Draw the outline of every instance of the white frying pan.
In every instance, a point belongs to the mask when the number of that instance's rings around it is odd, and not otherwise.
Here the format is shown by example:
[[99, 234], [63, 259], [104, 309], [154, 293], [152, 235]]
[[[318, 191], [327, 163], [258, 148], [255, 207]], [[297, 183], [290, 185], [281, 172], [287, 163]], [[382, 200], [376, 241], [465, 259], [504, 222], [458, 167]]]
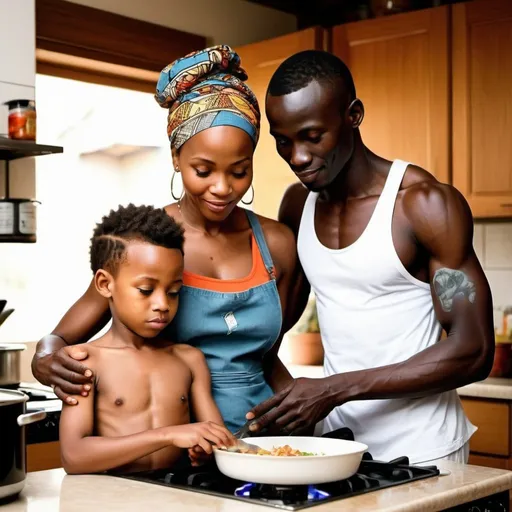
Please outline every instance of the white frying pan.
[[214, 456], [219, 470], [227, 476], [239, 480], [254, 483], [282, 485], [298, 485], [317, 484], [336, 481], [348, 478], [357, 472], [364, 452], [369, 448], [365, 445], [358, 442], [338, 439], [315, 437], [258, 437], [249, 439], [251, 442], [267, 450], [288, 444], [294, 449], [306, 452], [320, 454], [315, 456], [308, 456], [286, 457], [267, 455], [257, 455], [231, 452], [214, 448]]

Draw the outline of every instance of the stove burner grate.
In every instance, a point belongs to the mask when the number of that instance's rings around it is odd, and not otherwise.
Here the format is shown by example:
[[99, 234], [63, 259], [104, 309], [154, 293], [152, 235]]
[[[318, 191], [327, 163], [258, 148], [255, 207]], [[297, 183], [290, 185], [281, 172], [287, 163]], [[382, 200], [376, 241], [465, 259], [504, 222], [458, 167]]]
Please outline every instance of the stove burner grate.
[[330, 497], [330, 494], [311, 485], [307, 486], [283, 486], [263, 484], [258, 484], [248, 483], [236, 489], [234, 494], [237, 496], [267, 501], [276, 501], [285, 504], [292, 504], [301, 502], [322, 500]]

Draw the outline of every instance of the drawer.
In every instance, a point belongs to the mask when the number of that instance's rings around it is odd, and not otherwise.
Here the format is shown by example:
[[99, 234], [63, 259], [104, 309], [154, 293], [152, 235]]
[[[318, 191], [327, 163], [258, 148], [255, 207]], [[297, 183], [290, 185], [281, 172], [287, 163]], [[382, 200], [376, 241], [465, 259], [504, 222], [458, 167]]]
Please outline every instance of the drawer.
[[470, 441], [470, 451], [483, 454], [496, 455], [507, 457], [510, 455], [510, 406], [508, 402], [485, 400], [469, 399], [465, 398], [461, 400], [464, 409], [469, 419], [478, 429]]
[[508, 470], [510, 465], [510, 459], [506, 458], [487, 456], [484, 455], [470, 454], [468, 464], [473, 465], [494, 468]]
[[58, 468], [62, 467], [60, 455], [60, 444], [57, 440], [56, 442], [50, 442], [31, 444], [27, 444], [27, 472], [38, 471]]

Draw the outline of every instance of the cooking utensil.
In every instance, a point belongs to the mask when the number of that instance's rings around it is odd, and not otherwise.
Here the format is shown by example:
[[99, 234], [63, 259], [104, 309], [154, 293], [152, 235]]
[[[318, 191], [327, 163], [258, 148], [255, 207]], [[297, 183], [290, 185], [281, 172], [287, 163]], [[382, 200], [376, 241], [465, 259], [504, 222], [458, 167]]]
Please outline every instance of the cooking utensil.
[[240, 429], [233, 434], [235, 438], [240, 439], [251, 436], [252, 434], [252, 430], [251, 432], [250, 427], [255, 421], [256, 423], [256, 419], [251, 419], [253, 420], [248, 420]]
[[256, 483], [280, 485], [300, 485], [317, 484], [336, 481], [348, 478], [357, 472], [364, 452], [369, 448], [365, 445], [357, 442], [340, 439], [313, 437], [258, 437], [257, 441], [260, 447], [267, 450], [288, 444], [293, 448], [305, 452], [319, 454], [312, 456], [284, 457], [268, 455], [257, 455], [214, 449], [214, 455], [217, 466], [221, 472], [227, 476], [238, 480]]
[[43, 419], [47, 416], [43, 410], [30, 413], [25, 413], [28, 396], [18, 391], [0, 389], [0, 499], [15, 496], [20, 493], [25, 484], [26, 474], [26, 450], [24, 426]]
[[26, 346], [22, 344], [16, 344], [12, 343], [10, 344], [0, 344], [0, 386], [14, 386], [19, 384], [21, 379], [21, 352], [26, 349]]
[[0, 326], [4, 323], [7, 318], [14, 312], [14, 309], [9, 309], [2, 311], [0, 314]]
[[245, 451], [254, 452], [259, 450], [261, 447], [242, 440], [252, 435], [250, 427], [257, 419], [253, 419], [247, 421], [240, 429], [233, 434], [236, 439], [238, 439], [237, 444], [226, 448], [227, 451], [234, 452], [238, 452]]
[[248, 443], [246, 441], [238, 439], [236, 444], [225, 448], [222, 448], [218, 447], [218, 449], [224, 450], [232, 452], [244, 453], [247, 452], [252, 452], [256, 453], [260, 448], [260, 446]]

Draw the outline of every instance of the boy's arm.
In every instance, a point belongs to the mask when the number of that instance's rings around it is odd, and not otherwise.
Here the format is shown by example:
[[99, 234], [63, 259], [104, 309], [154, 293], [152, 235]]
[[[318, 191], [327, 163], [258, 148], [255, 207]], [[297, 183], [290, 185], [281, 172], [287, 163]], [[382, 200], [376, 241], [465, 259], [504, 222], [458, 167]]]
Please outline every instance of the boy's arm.
[[192, 347], [187, 347], [183, 354], [191, 370], [193, 379], [190, 394], [192, 409], [195, 417], [198, 422], [205, 422], [209, 421], [224, 426], [224, 422], [220, 412], [212, 396], [211, 387], [211, 376], [203, 353], [199, 350]]
[[64, 404], [60, 422], [60, 437], [61, 455], [63, 466], [66, 472], [71, 474], [82, 473], [99, 473], [125, 465], [165, 447], [171, 445], [181, 448], [188, 448], [200, 446], [205, 452], [212, 453], [211, 444], [224, 445], [228, 442], [228, 432], [219, 426], [207, 423], [171, 426], [149, 430], [130, 435], [115, 437], [102, 437], [93, 435], [94, 429], [94, 396], [96, 391], [92, 389], [88, 397], [82, 397], [77, 405], [71, 406]]
[[101, 437], [93, 435], [94, 427], [94, 398], [95, 392], [93, 388], [87, 397], [80, 397], [79, 404], [71, 406], [63, 404], [60, 422], [60, 430], [59, 434], [62, 463], [66, 472], [71, 474], [80, 473], [94, 473], [103, 472], [129, 463], [171, 444], [170, 433], [166, 428], [152, 430], [132, 435], [119, 437]]

